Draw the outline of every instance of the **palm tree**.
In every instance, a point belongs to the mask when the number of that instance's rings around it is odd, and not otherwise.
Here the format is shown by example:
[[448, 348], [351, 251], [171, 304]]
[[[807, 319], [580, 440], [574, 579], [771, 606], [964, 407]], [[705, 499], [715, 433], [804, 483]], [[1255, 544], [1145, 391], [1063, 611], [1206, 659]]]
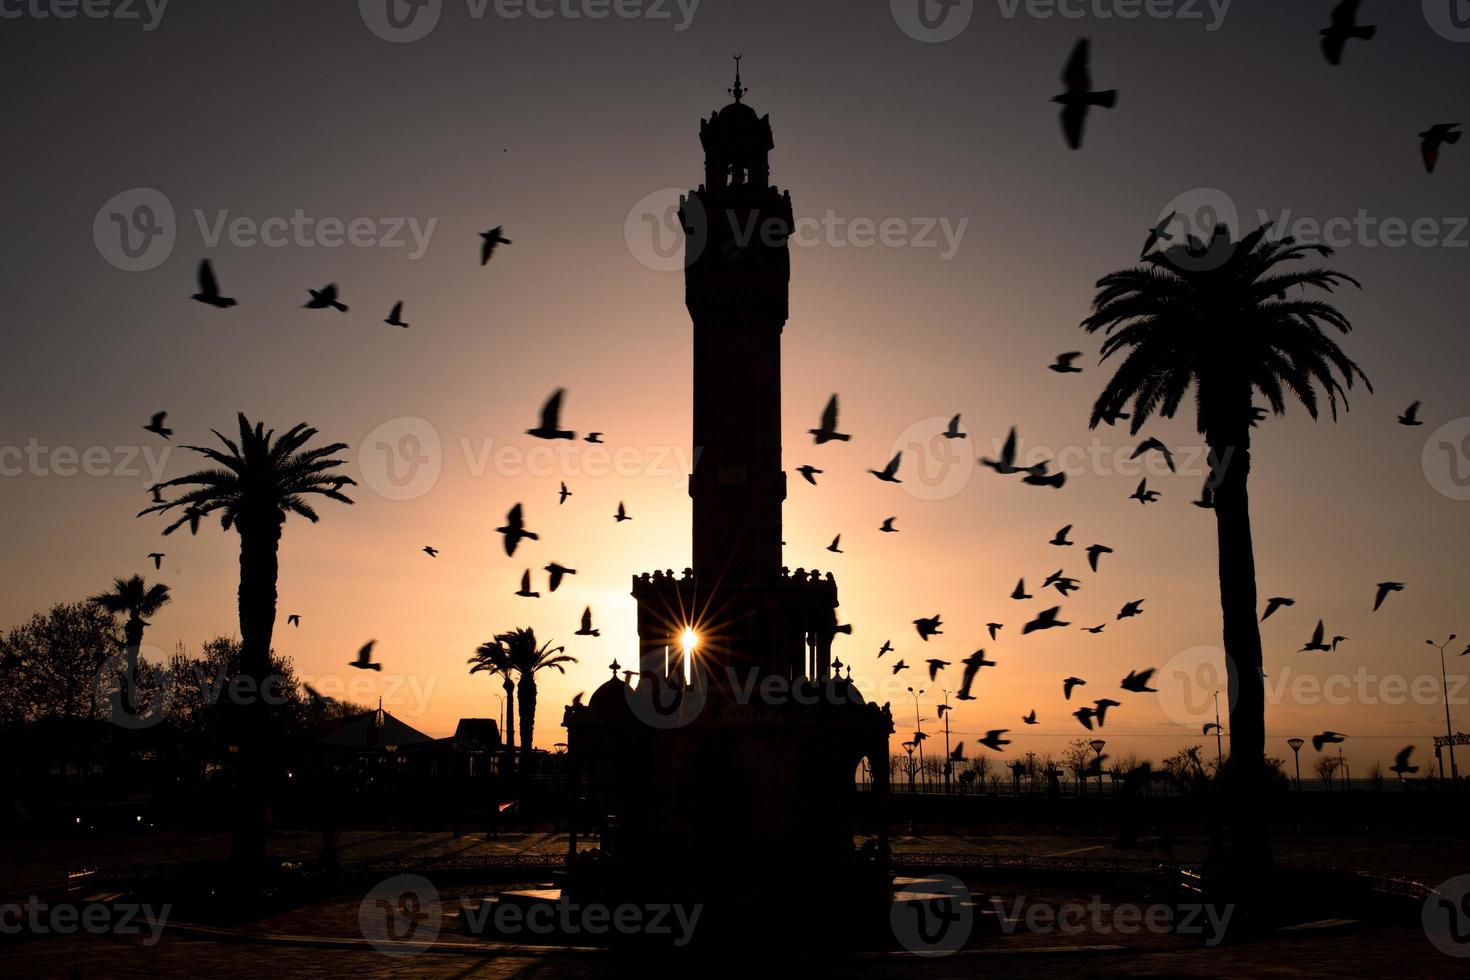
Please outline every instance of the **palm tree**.
[[[1300, 244], [1290, 237], [1271, 239], [1268, 223], [1236, 242], [1223, 224], [1206, 250], [1199, 241], [1146, 257], [1144, 266], [1114, 273], [1099, 281], [1091, 315], [1081, 325], [1089, 333], [1103, 330], [1102, 360], [1125, 355], [1093, 407], [1090, 426], [1115, 417], [1131, 403], [1131, 430], [1136, 435], [1155, 414], [1170, 419], [1192, 390], [1199, 429], [1210, 451], [1210, 473], [1203, 502], [1212, 502], [1216, 520], [1223, 635], [1229, 682], [1231, 756], [1227, 768], [1234, 778], [1233, 865], [1247, 875], [1269, 871], [1271, 855], [1265, 808], [1258, 797], [1267, 784], [1261, 639], [1257, 619], [1257, 592], [1248, 498], [1251, 428], [1255, 420], [1254, 396], [1259, 392], [1275, 415], [1284, 414], [1288, 400], [1298, 401], [1315, 420], [1323, 395], [1334, 419], [1356, 379], [1372, 390], [1367, 378], [1323, 328], [1349, 333], [1351, 321], [1331, 303], [1304, 294], [1310, 288], [1330, 293], [1343, 284], [1361, 285], [1341, 272], [1319, 267], [1284, 269], [1283, 264], [1335, 254], [1326, 246]], [[1292, 287], [1301, 287], [1303, 295], [1287, 298]]]
[[[181, 494], [143, 510], [139, 515], [183, 511], [164, 531], [166, 536], [187, 523], [196, 534], [201, 519], [217, 512], [222, 529], [236, 531], [240, 540], [238, 610], [241, 641], [240, 672], [254, 683], [256, 692], [264, 691], [271, 669], [271, 645], [276, 614], [279, 545], [286, 516], [293, 513], [315, 523], [319, 516], [304, 498], [314, 495], [347, 504], [354, 503], [341, 490], [355, 481], [334, 471], [345, 462], [333, 456], [348, 447], [341, 442], [310, 449], [303, 448], [318, 432], [301, 422], [276, 439], [274, 431], [250, 422], [243, 413], [238, 415], [238, 442], [214, 432], [227, 451], [207, 447], [187, 446], [214, 466], [162, 483], [155, 489], [184, 488]], [[265, 698], [256, 696], [251, 703], [253, 723], [243, 732], [240, 747], [240, 819], [232, 843], [232, 859], [243, 874], [252, 874], [263, 865], [267, 809]]]
[[504, 692], [505, 712], [505, 730], [502, 734], [504, 770], [508, 775], [515, 755], [514, 712], [515, 669], [506, 645], [497, 639], [482, 644], [476, 649], [475, 653], [467, 662], [470, 666], [469, 674], [484, 672], [500, 676]]
[[149, 625], [145, 618], [155, 614], [171, 600], [169, 586], [159, 583], [149, 586], [141, 576], [134, 575], [127, 579], [116, 578], [111, 591], [92, 596], [88, 603], [115, 617], [124, 613], [128, 617], [124, 625], [126, 672], [124, 679], [124, 702], [129, 710], [137, 710], [137, 666], [144, 630]]
[[529, 773], [533, 741], [533, 733], [537, 694], [536, 673], [540, 670], [549, 668], [565, 674], [564, 665], [577, 662], [577, 658], [564, 654], [564, 647], [551, 647], [551, 640], [539, 646], [533, 629], [523, 628], [496, 636], [496, 640], [506, 646], [512, 664], [518, 675], [517, 697], [520, 703], [521, 715], [521, 732], [520, 741], [522, 774]]

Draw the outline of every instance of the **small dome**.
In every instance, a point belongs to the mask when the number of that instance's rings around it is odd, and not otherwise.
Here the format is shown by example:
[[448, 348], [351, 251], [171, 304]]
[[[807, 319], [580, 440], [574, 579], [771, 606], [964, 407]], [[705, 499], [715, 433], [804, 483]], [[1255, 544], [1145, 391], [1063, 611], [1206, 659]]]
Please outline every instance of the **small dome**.
[[613, 677], [598, 687], [591, 696], [588, 702], [588, 709], [594, 717], [606, 717], [626, 713], [629, 708], [628, 700], [629, 688], [625, 682], [617, 678]]
[[753, 109], [748, 105], [742, 102], [733, 102], [716, 112], [714, 122], [726, 124], [745, 124], [758, 122], [759, 118]]

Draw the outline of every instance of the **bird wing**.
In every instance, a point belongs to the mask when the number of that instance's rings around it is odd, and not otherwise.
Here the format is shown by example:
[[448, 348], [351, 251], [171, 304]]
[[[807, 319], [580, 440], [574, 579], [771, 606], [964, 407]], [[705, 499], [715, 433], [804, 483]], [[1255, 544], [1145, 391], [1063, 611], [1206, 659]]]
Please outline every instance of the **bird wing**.
[[541, 426], [544, 430], [551, 431], [558, 429], [560, 412], [565, 389], [558, 388], [547, 400], [542, 409], [541, 418]]
[[1090, 57], [1090, 43], [1088, 39], [1081, 39], [1076, 44], [1063, 72], [1062, 79], [1064, 84], [1069, 92], [1084, 92], [1090, 89], [1091, 81], [1089, 69]]
[[1066, 105], [1061, 113], [1061, 123], [1065, 137], [1070, 148], [1075, 149], [1080, 149], [1083, 139], [1087, 107], [1081, 104]]
[[1316, 644], [1321, 644], [1324, 637], [1325, 630], [1323, 621], [1320, 618], [1313, 634], [1311, 643]]
[[832, 395], [823, 411], [820, 424], [820, 428], [825, 431], [835, 431], [837, 423], [838, 413], [838, 395]]
[[389, 320], [396, 320], [400, 318], [403, 305], [402, 301], [398, 301], [393, 307], [390, 313]]
[[589, 606], [584, 609], [581, 620], [581, 628], [584, 630], [588, 630], [591, 628], [592, 616]]
[[201, 294], [213, 296], [219, 293], [218, 284], [212, 269], [212, 264], [208, 258], [201, 261], [198, 273], [198, 281]]
[[1331, 20], [1333, 28], [1346, 29], [1355, 26], [1361, 0], [1343, 0], [1332, 10]]

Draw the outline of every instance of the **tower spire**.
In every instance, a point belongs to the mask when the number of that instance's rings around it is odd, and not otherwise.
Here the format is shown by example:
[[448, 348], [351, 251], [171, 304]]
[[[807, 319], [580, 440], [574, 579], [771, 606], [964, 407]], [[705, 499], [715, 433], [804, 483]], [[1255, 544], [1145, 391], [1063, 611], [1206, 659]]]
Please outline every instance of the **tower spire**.
[[735, 67], [735, 79], [734, 84], [731, 88], [727, 90], [734, 99], [736, 103], [740, 103], [743, 96], [748, 90], [741, 85], [740, 69], [741, 54], [734, 55]]

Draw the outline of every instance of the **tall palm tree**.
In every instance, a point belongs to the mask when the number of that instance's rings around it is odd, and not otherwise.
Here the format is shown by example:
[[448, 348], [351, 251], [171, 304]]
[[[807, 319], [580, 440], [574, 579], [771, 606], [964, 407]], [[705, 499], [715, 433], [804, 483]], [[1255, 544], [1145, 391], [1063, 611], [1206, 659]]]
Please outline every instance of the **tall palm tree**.
[[126, 615], [127, 619], [124, 625], [124, 638], [126, 669], [124, 680], [124, 702], [129, 710], [137, 710], [137, 665], [144, 632], [148, 625], [146, 618], [155, 614], [171, 600], [169, 586], [159, 583], [149, 586], [141, 576], [134, 575], [127, 579], [116, 578], [111, 591], [92, 596], [87, 602], [113, 616]]
[[[1125, 355], [1093, 407], [1091, 426], [1131, 406], [1131, 429], [1136, 435], [1153, 416], [1172, 417], [1192, 390], [1199, 429], [1210, 451], [1210, 474], [1203, 501], [1212, 502], [1216, 520], [1223, 635], [1228, 670], [1231, 753], [1226, 773], [1233, 785], [1233, 866], [1247, 876], [1270, 870], [1271, 852], [1262, 792], [1267, 784], [1261, 639], [1257, 619], [1257, 593], [1248, 493], [1256, 393], [1276, 415], [1284, 414], [1288, 400], [1298, 401], [1315, 420], [1324, 396], [1333, 418], [1356, 379], [1372, 389], [1365, 375], [1329, 335], [1328, 329], [1347, 335], [1352, 324], [1339, 309], [1306, 290], [1330, 292], [1345, 284], [1361, 288], [1355, 279], [1326, 267], [1283, 268], [1312, 256], [1331, 257], [1332, 248], [1299, 244], [1291, 237], [1272, 239], [1268, 223], [1235, 242], [1222, 224], [1207, 249], [1198, 241], [1147, 256], [1144, 266], [1114, 273], [1099, 281], [1091, 315], [1081, 325], [1089, 333], [1103, 330], [1102, 359]], [[1296, 286], [1302, 295], [1287, 295]]]
[[[315, 523], [319, 517], [305, 498], [315, 495], [346, 504], [354, 503], [341, 490], [356, 482], [335, 471], [344, 461], [333, 456], [348, 447], [343, 442], [305, 449], [318, 431], [301, 422], [279, 436], [238, 414], [238, 442], [214, 432], [227, 451], [209, 447], [187, 446], [214, 466], [159, 484], [158, 491], [179, 487], [183, 492], [138, 514], [183, 512], [163, 530], [166, 536], [187, 523], [196, 534], [201, 519], [217, 513], [223, 530], [233, 530], [240, 536], [238, 610], [241, 640], [241, 674], [250, 678], [257, 692], [263, 691], [271, 670], [271, 645], [276, 614], [279, 546], [284, 522], [293, 513]], [[253, 720], [240, 735], [240, 820], [232, 842], [232, 858], [243, 874], [251, 874], [263, 867], [267, 809], [265, 698], [253, 698], [248, 715]]]
[[503, 769], [508, 775], [515, 755], [514, 711], [515, 668], [506, 645], [498, 639], [481, 644], [475, 653], [467, 662], [470, 666], [469, 674], [484, 672], [500, 676], [504, 692], [505, 714], [505, 730], [502, 734], [503, 757], [504, 761]]
[[496, 636], [496, 640], [505, 645], [512, 664], [518, 675], [517, 697], [520, 703], [521, 717], [521, 773], [529, 773], [533, 741], [533, 734], [537, 695], [536, 673], [543, 669], [553, 669], [565, 674], [564, 664], [577, 662], [576, 658], [564, 653], [564, 647], [551, 648], [551, 641], [538, 646], [534, 629], [522, 628]]

